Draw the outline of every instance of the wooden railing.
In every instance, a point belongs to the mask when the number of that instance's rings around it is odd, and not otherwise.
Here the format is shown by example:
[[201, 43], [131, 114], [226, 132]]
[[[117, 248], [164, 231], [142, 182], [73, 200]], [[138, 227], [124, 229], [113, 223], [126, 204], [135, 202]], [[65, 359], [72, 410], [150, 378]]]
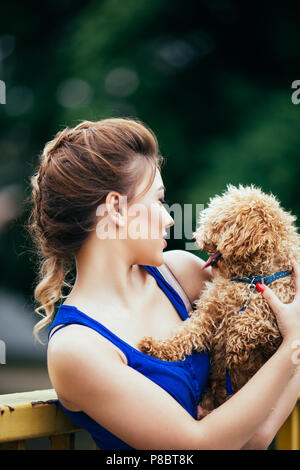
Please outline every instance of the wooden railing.
[[280, 429], [276, 437], [276, 450], [300, 450], [300, 397], [299, 395], [297, 403], [289, 417]]
[[[65, 414], [59, 405], [55, 390], [51, 389], [4, 395], [0, 395], [0, 450], [5, 449], [26, 450], [26, 440], [39, 437], [48, 436], [50, 440], [50, 448], [53, 450], [70, 450], [74, 449], [75, 433], [83, 430], [76, 426]], [[276, 437], [276, 449], [281, 450], [300, 450], [300, 396], [297, 403], [290, 416], [279, 431]], [[95, 444], [95, 450], [100, 450]]]
[[11, 449], [26, 450], [26, 440], [39, 437], [48, 436], [50, 440], [50, 448], [53, 450], [69, 450], [74, 449], [74, 441], [75, 433], [82, 430], [73, 423], [65, 414], [59, 405], [55, 390], [51, 389], [4, 395], [0, 395], [0, 449]]

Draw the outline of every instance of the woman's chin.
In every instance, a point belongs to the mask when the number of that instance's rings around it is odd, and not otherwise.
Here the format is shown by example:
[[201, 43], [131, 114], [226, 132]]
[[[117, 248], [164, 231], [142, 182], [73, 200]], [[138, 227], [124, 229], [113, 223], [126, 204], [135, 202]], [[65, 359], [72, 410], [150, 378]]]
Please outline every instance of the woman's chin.
[[158, 255], [153, 260], [151, 265], [154, 266], [161, 266], [164, 262], [163, 254], [163, 250], [162, 250], [156, 254]]
[[146, 248], [144, 248], [144, 254], [147, 254], [149, 258], [147, 263], [141, 263], [143, 264], [151, 266], [161, 266], [164, 262], [163, 254], [165, 247], [165, 245], [162, 240], [159, 240], [159, 243], [154, 246]]

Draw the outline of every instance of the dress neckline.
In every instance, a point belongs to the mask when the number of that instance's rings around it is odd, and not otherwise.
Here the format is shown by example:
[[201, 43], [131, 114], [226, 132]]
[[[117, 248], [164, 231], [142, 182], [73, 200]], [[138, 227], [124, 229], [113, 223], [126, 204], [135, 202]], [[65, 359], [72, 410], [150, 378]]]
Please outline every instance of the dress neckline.
[[[136, 353], [151, 360], [165, 364], [170, 365], [174, 364], [179, 365], [185, 366], [186, 364], [189, 365], [191, 360], [192, 354], [188, 356], [184, 359], [180, 361], [169, 361], [157, 358], [144, 353], [131, 345], [111, 331], [101, 323], [83, 312], [76, 307], [77, 306], [61, 304], [57, 310], [65, 309], [75, 312], [80, 315], [87, 320], [93, 322], [118, 341], [122, 344]], [[164, 292], [170, 301], [177, 311], [183, 322], [185, 320], [180, 310], [174, 303], [171, 296], [167, 292], [162, 289], [161, 285], [162, 281], [166, 283], [174, 297], [174, 294], [183, 307], [186, 314], [186, 318], [189, 316], [183, 301], [179, 295], [169, 283], [165, 279], [156, 267], [152, 267], [147, 265], [139, 265], [146, 269], [156, 280], [160, 289]], [[61, 323], [57, 323], [55, 326], [55, 321], [58, 316], [58, 311], [51, 328], [51, 329]], [[48, 335], [50, 335], [50, 330]]]
[[81, 316], [87, 320], [93, 322], [114, 338], [119, 342], [136, 353], [143, 356], [155, 361], [169, 365], [176, 364], [183, 365], [190, 361], [190, 356], [186, 356], [185, 360], [177, 361], [168, 361], [151, 356], [141, 351], [134, 347], [118, 336], [106, 327], [104, 325], [80, 310], [76, 306], [66, 305], [61, 305], [58, 310], [65, 309], [72, 310], [76, 312], [76, 314]]

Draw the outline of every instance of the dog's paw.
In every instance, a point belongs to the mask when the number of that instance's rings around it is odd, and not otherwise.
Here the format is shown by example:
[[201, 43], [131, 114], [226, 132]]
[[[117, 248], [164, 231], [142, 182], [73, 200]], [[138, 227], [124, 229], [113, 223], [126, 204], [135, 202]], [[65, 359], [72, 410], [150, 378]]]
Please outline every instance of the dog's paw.
[[151, 337], [145, 337], [139, 342], [138, 347], [138, 349], [142, 352], [148, 355], [150, 355], [162, 360], [174, 360], [171, 353], [169, 348], [168, 347], [164, 347], [164, 342], [161, 340], [156, 340]]
[[141, 341], [138, 344], [138, 349], [142, 352], [146, 354], [151, 354], [152, 351], [154, 351], [154, 341], [152, 337], [143, 337]]
[[148, 355], [150, 355], [160, 359], [164, 359], [163, 354], [159, 347], [156, 340], [151, 337], [145, 337], [139, 342], [138, 347], [138, 349], [142, 352]]

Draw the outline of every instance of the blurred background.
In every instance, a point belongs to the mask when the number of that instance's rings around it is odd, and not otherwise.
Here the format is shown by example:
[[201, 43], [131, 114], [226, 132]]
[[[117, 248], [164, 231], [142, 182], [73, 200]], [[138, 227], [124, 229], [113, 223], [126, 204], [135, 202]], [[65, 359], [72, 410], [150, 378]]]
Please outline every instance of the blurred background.
[[[63, 0], [47, 2], [19, 2], [12, 0], [1, 5], [0, 30], [0, 78], [2, 82], [2, 98], [0, 106], [0, 338], [6, 345], [6, 364], [0, 364], [0, 394], [51, 388], [46, 369], [46, 348], [33, 341], [32, 328], [38, 318], [33, 309], [33, 291], [36, 284], [36, 258], [29, 236], [24, 227], [29, 214], [23, 202], [30, 193], [30, 180], [43, 147], [61, 127], [77, 125], [82, 120], [96, 120], [108, 117], [136, 117], [151, 127], [156, 134], [166, 162], [162, 171], [168, 203], [207, 204], [210, 197], [223, 191], [227, 184], [254, 184], [278, 196], [284, 208], [300, 216], [299, 178], [300, 174], [300, 106], [292, 102], [292, 83], [300, 77], [300, 5], [298, 1], [273, 2], [264, 0], [248, 2], [233, 0], [84, 0]], [[172, 240], [172, 230], [167, 249], [185, 249], [186, 238]], [[193, 230], [196, 225], [196, 213], [193, 213]]]

